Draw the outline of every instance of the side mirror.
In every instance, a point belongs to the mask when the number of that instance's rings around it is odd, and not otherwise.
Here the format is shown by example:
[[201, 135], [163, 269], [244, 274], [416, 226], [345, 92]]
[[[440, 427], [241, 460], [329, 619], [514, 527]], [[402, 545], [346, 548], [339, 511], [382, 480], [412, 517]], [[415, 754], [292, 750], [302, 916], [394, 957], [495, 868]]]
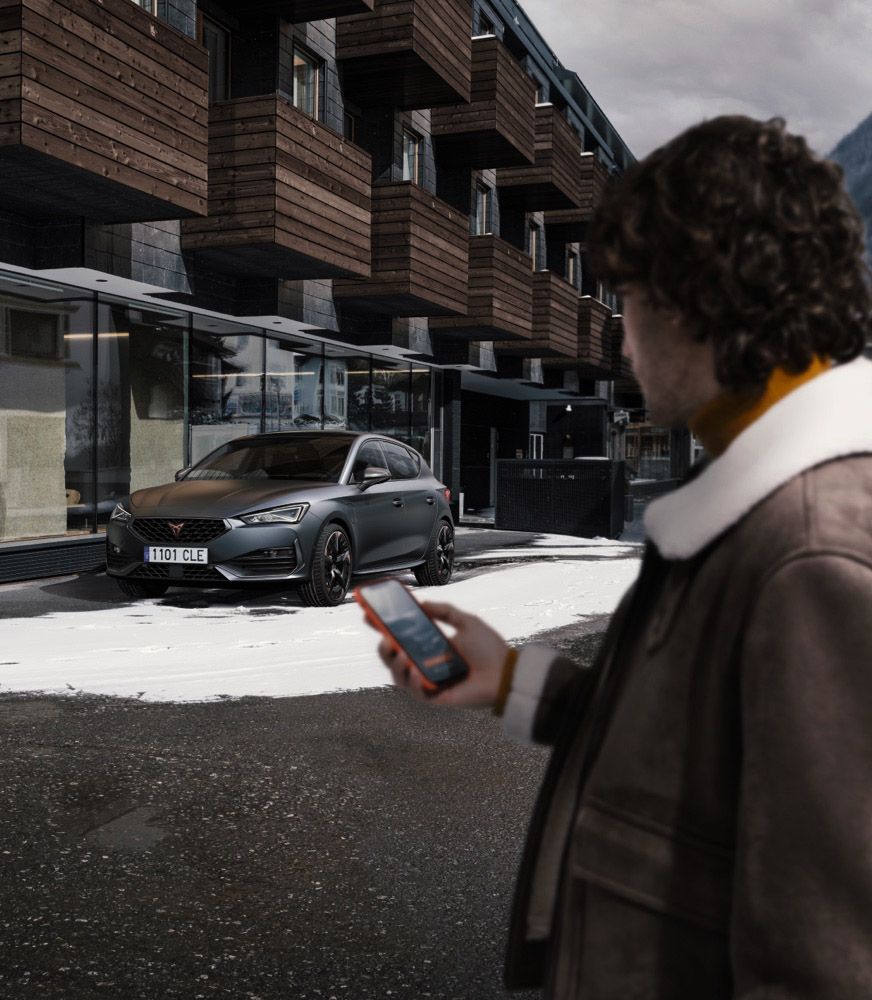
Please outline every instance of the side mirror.
[[386, 481], [390, 480], [390, 474], [388, 470], [380, 467], [367, 466], [364, 471], [363, 480], [359, 485], [360, 490], [364, 491], [370, 487]]
[[187, 473], [191, 471], [191, 467], [186, 467], [175, 472], [174, 478], [176, 482], [184, 478]]

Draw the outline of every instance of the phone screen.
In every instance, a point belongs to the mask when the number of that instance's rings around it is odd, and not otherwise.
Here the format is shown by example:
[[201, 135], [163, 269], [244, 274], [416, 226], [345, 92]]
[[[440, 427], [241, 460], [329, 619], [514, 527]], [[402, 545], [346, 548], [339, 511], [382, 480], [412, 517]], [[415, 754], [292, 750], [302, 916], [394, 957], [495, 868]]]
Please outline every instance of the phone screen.
[[399, 645], [429, 681], [440, 685], [460, 678], [468, 673], [467, 665], [450, 644], [442, 632], [427, 615], [405, 587], [397, 581], [391, 580], [361, 587], [361, 596], [372, 611], [383, 623]]

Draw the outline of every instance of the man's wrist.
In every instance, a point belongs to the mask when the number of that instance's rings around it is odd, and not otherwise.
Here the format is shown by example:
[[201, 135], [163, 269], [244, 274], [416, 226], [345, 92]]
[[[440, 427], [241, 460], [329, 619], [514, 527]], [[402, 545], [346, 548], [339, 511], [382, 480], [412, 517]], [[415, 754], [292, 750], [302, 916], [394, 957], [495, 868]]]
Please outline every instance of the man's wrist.
[[496, 716], [502, 716], [512, 687], [512, 683], [516, 664], [518, 659], [518, 650], [513, 647], [509, 647], [502, 670], [496, 699], [493, 707], [493, 711]]

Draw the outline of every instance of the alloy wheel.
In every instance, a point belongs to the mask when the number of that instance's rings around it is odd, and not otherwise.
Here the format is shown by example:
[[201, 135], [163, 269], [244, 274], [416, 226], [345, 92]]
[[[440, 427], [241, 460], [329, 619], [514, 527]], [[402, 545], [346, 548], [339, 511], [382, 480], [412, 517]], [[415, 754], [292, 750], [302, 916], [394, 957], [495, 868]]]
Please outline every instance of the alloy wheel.
[[332, 600], [340, 601], [344, 596], [350, 583], [351, 570], [351, 558], [350, 545], [347, 537], [343, 531], [337, 529], [329, 535], [325, 545], [324, 552], [325, 586]]
[[453, 529], [447, 524], [443, 524], [438, 535], [436, 549], [438, 572], [440, 580], [450, 576], [453, 568], [455, 547]]

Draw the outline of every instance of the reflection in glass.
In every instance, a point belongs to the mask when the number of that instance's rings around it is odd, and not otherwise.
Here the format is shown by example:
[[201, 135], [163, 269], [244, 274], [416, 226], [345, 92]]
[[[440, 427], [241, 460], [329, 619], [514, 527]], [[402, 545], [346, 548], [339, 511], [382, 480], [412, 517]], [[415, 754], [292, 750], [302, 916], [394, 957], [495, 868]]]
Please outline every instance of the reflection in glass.
[[329, 429], [340, 428], [357, 431], [369, 431], [369, 414], [370, 364], [369, 358], [361, 357], [327, 357], [325, 361], [325, 386], [324, 393], [325, 427]]
[[421, 453], [427, 463], [431, 465], [431, 407], [432, 403], [431, 370], [426, 368], [412, 368], [411, 375], [411, 435], [409, 443]]
[[300, 351], [294, 343], [268, 339], [266, 343], [266, 371], [265, 382], [266, 414], [265, 427], [266, 431], [282, 431], [304, 429], [320, 429], [322, 425], [321, 411], [322, 407], [321, 357]]
[[212, 450], [234, 438], [260, 432], [262, 419], [264, 370], [264, 338], [245, 333], [234, 335], [222, 335], [196, 329], [192, 334], [190, 376], [191, 463], [197, 462]]
[[139, 489], [172, 481], [175, 473], [185, 462], [185, 346], [187, 318], [183, 313], [145, 309], [132, 304], [109, 301], [100, 303], [98, 311], [98, 362], [97, 437], [98, 479], [97, 515], [99, 523], [105, 523], [117, 500]]
[[4, 282], [0, 290], [0, 541], [66, 534], [71, 525], [74, 532], [94, 528], [72, 510], [93, 502], [93, 466], [87, 409], [79, 405], [91, 395], [92, 362], [90, 347], [93, 324], [91, 302], [63, 297], [63, 288], [34, 285], [21, 278]]
[[410, 367], [405, 364], [396, 364], [374, 359], [372, 374], [372, 401], [371, 410], [372, 428], [374, 432], [386, 434], [408, 442], [410, 417], [409, 398]]

